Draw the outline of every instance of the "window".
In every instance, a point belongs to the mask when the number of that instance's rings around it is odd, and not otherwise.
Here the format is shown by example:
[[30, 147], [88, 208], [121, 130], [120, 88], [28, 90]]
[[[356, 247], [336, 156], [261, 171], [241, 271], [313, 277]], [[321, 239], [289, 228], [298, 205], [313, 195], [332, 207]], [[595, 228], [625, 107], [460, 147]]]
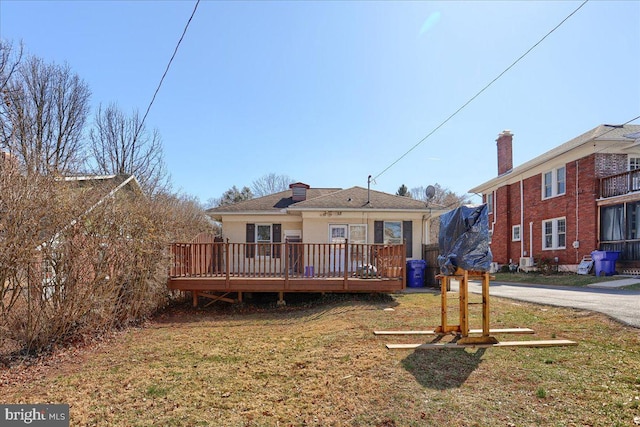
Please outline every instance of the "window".
[[640, 239], [640, 202], [635, 202], [631, 203], [628, 203], [626, 207], [627, 221], [627, 240], [633, 240]]
[[258, 245], [258, 256], [270, 256], [271, 254], [272, 232], [272, 226], [269, 224], [257, 224], [256, 229], [256, 238], [255, 240]]
[[628, 166], [629, 171], [637, 170], [640, 169], [640, 157], [629, 157], [629, 168]]
[[401, 244], [403, 240], [402, 239], [402, 222], [398, 221], [384, 221], [384, 244]]
[[366, 243], [367, 239], [366, 238], [367, 228], [366, 224], [349, 224], [349, 239], [350, 243], [362, 244]]
[[520, 225], [516, 225], [512, 227], [512, 241], [520, 241], [521, 239], [521, 229]]
[[618, 241], [624, 239], [624, 215], [623, 206], [621, 203], [620, 205], [601, 207], [601, 222], [600, 237], [601, 241]]
[[355, 243], [362, 244], [366, 243], [366, 234], [367, 228], [366, 224], [329, 224], [329, 243], [344, 243], [345, 239], [349, 238], [349, 243]]
[[566, 246], [566, 218], [557, 218], [555, 219], [547, 220], [542, 222], [543, 240], [542, 244], [543, 250], [558, 249], [564, 249]]
[[566, 169], [564, 166], [559, 168], [552, 170], [542, 174], [542, 198], [545, 199], [565, 194], [566, 192]]
[[493, 212], [493, 192], [486, 194], [486, 198], [487, 210], [488, 214], [494, 213]]

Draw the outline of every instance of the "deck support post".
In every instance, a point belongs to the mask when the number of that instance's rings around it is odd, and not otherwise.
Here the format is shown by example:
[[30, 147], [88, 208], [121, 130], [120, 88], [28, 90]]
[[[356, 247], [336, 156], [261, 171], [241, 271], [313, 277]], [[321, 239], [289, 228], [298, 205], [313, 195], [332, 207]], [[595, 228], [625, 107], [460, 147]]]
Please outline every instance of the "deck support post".
[[192, 303], [194, 308], [198, 306], [198, 292], [194, 290], [195, 291], [191, 291], [192, 295]]
[[279, 292], [278, 295], [278, 300], [277, 305], [278, 307], [282, 307], [286, 305], [286, 303], [284, 299], [284, 292]]

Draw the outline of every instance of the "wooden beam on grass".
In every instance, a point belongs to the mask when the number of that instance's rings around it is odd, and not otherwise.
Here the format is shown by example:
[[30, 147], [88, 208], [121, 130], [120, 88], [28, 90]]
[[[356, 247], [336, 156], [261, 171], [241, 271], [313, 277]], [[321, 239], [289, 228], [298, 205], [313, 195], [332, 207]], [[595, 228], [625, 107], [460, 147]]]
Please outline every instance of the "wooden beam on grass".
[[567, 340], [533, 340], [531, 341], [505, 341], [492, 344], [468, 344], [446, 343], [433, 343], [411, 344], [388, 344], [385, 346], [389, 349], [439, 349], [472, 348], [510, 347], [529, 347], [533, 348], [552, 347], [577, 346], [578, 342]]
[[[414, 330], [416, 331], [408, 330], [391, 330], [389, 331], [374, 331], [374, 335], [435, 335], [438, 333], [434, 330]], [[503, 328], [499, 329], [490, 329], [488, 333], [495, 334], [533, 334], [536, 332], [532, 329], [528, 328]], [[469, 332], [471, 334], [479, 334], [483, 333], [483, 329], [470, 329]]]

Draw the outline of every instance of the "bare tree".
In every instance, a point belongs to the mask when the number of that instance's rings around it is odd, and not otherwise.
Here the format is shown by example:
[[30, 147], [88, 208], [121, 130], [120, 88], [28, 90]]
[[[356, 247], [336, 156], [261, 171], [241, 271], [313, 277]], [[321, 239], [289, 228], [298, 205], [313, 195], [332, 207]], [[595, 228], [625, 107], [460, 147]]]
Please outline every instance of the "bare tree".
[[[415, 199], [425, 201], [428, 207], [432, 207], [433, 209], [450, 210], [465, 204], [469, 204], [471, 202], [467, 194], [463, 195], [459, 195], [448, 189], [434, 183], [435, 193], [432, 199], [427, 199], [426, 194], [426, 190], [423, 186], [410, 189], [410, 195]], [[437, 243], [440, 225], [439, 217], [429, 220], [429, 241]]]
[[22, 45], [20, 45], [17, 51], [15, 51], [13, 45], [6, 41], [0, 40], [0, 94], [4, 101], [6, 87], [11, 77], [16, 70], [21, 60], [23, 51]]
[[163, 148], [160, 135], [157, 129], [149, 132], [144, 124], [137, 110], [128, 116], [114, 103], [105, 108], [101, 104], [96, 114], [93, 127], [89, 135], [93, 165], [91, 167], [95, 173], [106, 174], [134, 174], [147, 193], [153, 194], [168, 190], [169, 184], [169, 177], [164, 160]]
[[253, 181], [251, 188], [252, 192], [255, 197], [260, 197], [289, 189], [289, 184], [290, 184], [296, 181], [287, 175], [278, 175], [274, 173], [269, 173]]
[[66, 65], [48, 64], [38, 57], [32, 56], [19, 64], [7, 78], [3, 93], [0, 117], [0, 139], [6, 149], [16, 156], [30, 174], [63, 174], [79, 170], [84, 159], [85, 153], [83, 130], [89, 111], [90, 90], [85, 82]]
[[408, 193], [413, 198], [417, 200], [428, 201], [430, 206], [442, 209], [452, 209], [461, 205], [470, 203], [470, 200], [467, 194], [459, 195], [448, 189], [441, 186], [439, 183], [434, 184], [435, 192], [434, 197], [428, 200], [426, 196], [426, 189], [421, 186], [412, 188]]

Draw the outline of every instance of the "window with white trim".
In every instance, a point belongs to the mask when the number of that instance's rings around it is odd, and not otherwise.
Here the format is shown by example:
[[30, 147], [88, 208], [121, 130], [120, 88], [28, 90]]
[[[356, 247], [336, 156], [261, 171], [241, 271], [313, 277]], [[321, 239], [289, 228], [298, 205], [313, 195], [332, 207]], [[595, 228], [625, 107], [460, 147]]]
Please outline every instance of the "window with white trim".
[[367, 241], [367, 224], [349, 224], [349, 242], [356, 244], [365, 244]]
[[630, 171], [632, 171], [640, 169], [640, 157], [633, 157], [629, 156], [628, 169]]
[[272, 230], [272, 224], [256, 224], [256, 241], [258, 249], [257, 256], [271, 256]]
[[542, 221], [542, 250], [562, 249], [566, 249], [566, 218], [557, 218], [553, 219]]
[[493, 213], [493, 192], [486, 194], [487, 213], [489, 214]]
[[545, 199], [566, 194], [566, 167], [562, 166], [542, 174], [542, 198]]
[[521, 226], [519, 225], [514, 225], [512, 228], [512, 241], [521, 241]]

